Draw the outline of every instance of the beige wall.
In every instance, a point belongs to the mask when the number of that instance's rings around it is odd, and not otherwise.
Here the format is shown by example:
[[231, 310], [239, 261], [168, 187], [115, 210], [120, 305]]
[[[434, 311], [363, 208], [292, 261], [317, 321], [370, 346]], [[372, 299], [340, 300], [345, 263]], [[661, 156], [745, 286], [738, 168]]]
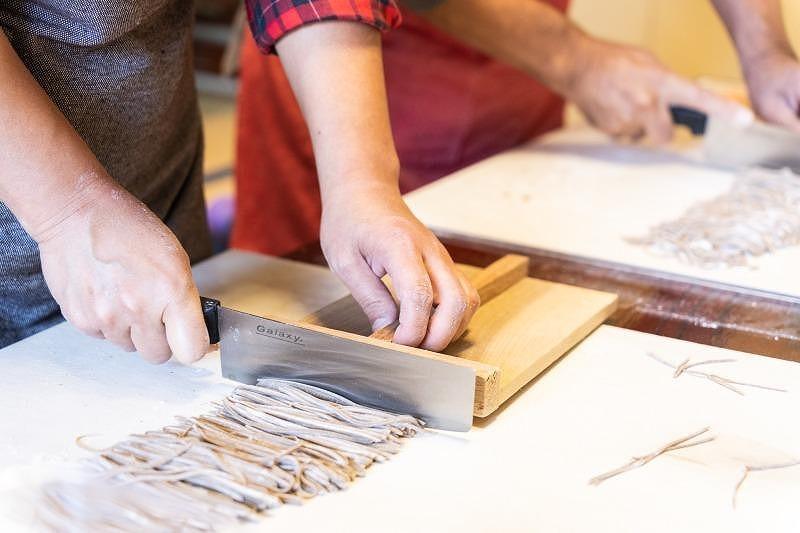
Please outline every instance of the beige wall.
[[[739, 68], [730, 39], [708, 0], [572, 0], [571, 15], [579, 24], [593, 34], [607, 38], [647, 47], [674, 69], [688, 76], [695, 77], [706, 75], [724, 78], [739, 77]], [[800, 0], [783, 0], [786, 25], [796, 50], [800, 51]]]

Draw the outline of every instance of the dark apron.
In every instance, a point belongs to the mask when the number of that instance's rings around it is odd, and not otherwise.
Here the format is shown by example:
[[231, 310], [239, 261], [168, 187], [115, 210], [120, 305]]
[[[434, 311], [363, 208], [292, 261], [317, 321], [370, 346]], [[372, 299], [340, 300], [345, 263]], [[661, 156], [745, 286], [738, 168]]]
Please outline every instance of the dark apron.
[[[0, 3], [0, 26], [29, 70], [110, 173], [125, 188], [148, 205], [173, 230], [194, 262], [211, 254], [202, 193], [202, 135], [192, 69], [191, 39], [193, 0], [105, 0], [99, 3], [82, 0], [5, 0]], [[42, 276], [38, 248], [4, 204], [0, 203], [0, 347], [62, 321], [58, 306], [52, 298]]]

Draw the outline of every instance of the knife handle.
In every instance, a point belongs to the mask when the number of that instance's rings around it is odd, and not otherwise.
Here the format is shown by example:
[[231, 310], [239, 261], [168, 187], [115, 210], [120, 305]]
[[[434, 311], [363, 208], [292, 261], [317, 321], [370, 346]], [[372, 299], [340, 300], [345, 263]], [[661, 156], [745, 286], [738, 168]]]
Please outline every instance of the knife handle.
[[[477, 291], [482, 305], [484, 304], [527, 276], [529, 267], [529, 258], [524, 256], [509, 254], [499, 259], [480, 271], [470, 280]], [[369, 337], [376, 339], [391, 341], [399, 324], [399, 320], [374, 332]]]
[[703, 135], [706, 130], [708, 120], [708, 116], [704, 113], [695, 109], [687, 107], [675, 105], [670, 105], [669, 109], [673, 124], [687, 126], [694, 136]]
[[210, 344], [215, 344], [220, 341], [219, 322], [219, 308], [221, 304], [218, 300], [201, 296], [200, 299], [204, 321], [209, 335]]

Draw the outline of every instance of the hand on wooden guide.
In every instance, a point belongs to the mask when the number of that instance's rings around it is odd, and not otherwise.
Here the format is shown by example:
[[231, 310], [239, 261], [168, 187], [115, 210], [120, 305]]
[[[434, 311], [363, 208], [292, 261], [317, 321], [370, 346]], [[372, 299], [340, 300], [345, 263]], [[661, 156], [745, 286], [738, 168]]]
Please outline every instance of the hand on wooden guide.
[[736, 46], [754, 110], [766, 121], [783, 126], [800, 133], [800, 64], [787, 34], [782, 11], [789, 3], [776, 0], [712, 0]]
[[[368, 317], [374, 331], [400, 320], [393, 341], [402, 344], [440, 351], [463, 332], [479, 304], [477, 292], [462, 273], [458, 271], [443, 245], [411, 214], [396, 190], [371, 195], [366, 191], [357, 197], [343, 198], [326, 203], [324, 210], [321, 231], [321, 245], [332, 270], [340, 276]], [[400, 304], [399, 308], [381, 278], [388, 273]]]
[[785, 127], [796, 132], [800, 133], [800, 62], [789, 52], [769, 54], [751, 62], [745, 67], [752, 104], [757, 113], [765, 120]]

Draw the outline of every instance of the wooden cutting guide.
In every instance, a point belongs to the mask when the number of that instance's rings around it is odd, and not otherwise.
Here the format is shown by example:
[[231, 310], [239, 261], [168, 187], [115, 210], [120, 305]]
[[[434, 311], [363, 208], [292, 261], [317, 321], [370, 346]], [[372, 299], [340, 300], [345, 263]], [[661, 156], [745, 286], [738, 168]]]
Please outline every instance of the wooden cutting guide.
[[674, 258], [656, 255], [645, 248], [628, 243], [625, 238], [645, 235], [650, 227], [679, 218], [690, 206], [727, 192], [735, 178], [732, 173], [699, 164], [693, 149], [682, 147], [660, 151], [643, 147], [614, 145], [598, 132], [583, 128], [560, 130], [536, 142], [485, 160], [407, 195], [408, 204], [420, 219], [442, 236], [510, 244], [719, 283], [800, 297], [800, 280], [795, 274], [800, 268], [800, 246], [782, 249], [755, 259], [750, 267], [706, 269], [686, 264]]
[[[613, 313], [617, 304], [617, 295], [527, 277], [527, 258], [507, 256], [493, 266], [510, 265], [511, 270], [503, 271], [503, 279], [495, 279], [492, 265], [484, 270], [463, 265], [459, 266], [479, 288], [483, 303], [476, 313], [465, 335], [447, 348], [439, 359], [456, 364], [470, 363], [476, 373], [474, 416], [487, 417], [521, 388], [581, 340]], [[301, 322], [366, 336], [370, 335], [371, 329], [368, 320], [354, 299], [347, 296], [304, 318]], [[412, 355], [426, 356], [419, 350], [392, 344], [393, 348]]]

